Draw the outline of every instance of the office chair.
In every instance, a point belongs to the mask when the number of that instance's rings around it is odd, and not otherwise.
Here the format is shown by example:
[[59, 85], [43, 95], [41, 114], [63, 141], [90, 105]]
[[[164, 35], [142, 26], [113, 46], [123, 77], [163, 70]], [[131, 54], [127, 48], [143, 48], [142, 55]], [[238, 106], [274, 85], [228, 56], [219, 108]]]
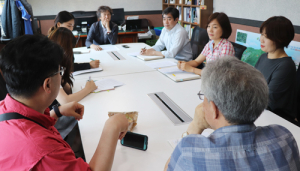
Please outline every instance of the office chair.
[[0, 102], [2, 99], [3, 101], [6, 96], [8, 92], [7, 91], [6, 87], [6, 83], [3, 77], [2, 78], [1, 70], [0, 73]]
[[248, 48], [244, 46], [233, 42], [231, 42], [234, 48], [235, 52], [235, 57], [236, 57], [240, 60], [241, 60], [243, 53], [243, 52]]
[[300, 124], [300, 63], [299, 63], [296, 75], [296, 79], [297, 95], [297, 117], [296, 117], [298, 121], [298, 127]]
[[41, 23], [39, 19], [35, 18], [34, 19], [33, 23], [35, 26], [35, 28], [37, 28], [36, 32], [40, 34], [41, 34]]
[[[194, 61], [199, 55], [201, 53], [205, 46], [209, 41], [209, 39], [208, 34], [206, 29], [201, 28], [197, 26], [193, 29], [193, 31], [191, 41], [190, 40], [192, 50], [193, 58]], [[204, 66], [204, 64], [202, 63], [196, 68], [202, 69]]]

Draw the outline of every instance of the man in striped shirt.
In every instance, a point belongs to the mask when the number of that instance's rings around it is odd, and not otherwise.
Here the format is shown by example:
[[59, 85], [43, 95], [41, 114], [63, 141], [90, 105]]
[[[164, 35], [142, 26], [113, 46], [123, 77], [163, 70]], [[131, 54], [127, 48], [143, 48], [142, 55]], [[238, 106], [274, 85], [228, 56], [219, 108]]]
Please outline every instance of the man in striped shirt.
[[[258, 70], [234, 57], [225, 57], [209, 63], [202, 72], [201, 82], [201, 90], [198, 95], [204, 102], [196, 107], [194, 119], [189, 126], [184, 138], [179, 142], [167, 164], [165, 170], [187, 171], [198, 170], [204, 171], [208, 170], [225, 171], [233, 171], [237, 170], [248, 171], [257, 170], [261, 171], [270, 170], [285, 171], [290, 170], [295, 171], [300, 169], [299, 151], [295, 140], [292, 134], [284, 127], [277, 125], [273, 125], [262, 127], [255, 127], [254, 122], [260, 115], [266, 107], [268, 103], [268, 86], [263, 76]], [[205, 137], [200, 134], [207, 128], [211, 128], [215, 130], [210, 136]]]

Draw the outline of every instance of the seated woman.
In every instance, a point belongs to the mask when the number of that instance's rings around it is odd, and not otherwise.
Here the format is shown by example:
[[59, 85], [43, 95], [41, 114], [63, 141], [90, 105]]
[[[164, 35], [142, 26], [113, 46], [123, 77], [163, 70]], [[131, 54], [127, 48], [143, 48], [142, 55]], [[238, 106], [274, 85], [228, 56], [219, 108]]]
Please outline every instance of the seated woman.
[[[61, 105], [74, 101], [78, 102], [90, 93], [94, 91], [97, 87], [94, 82], [95, 81], [87, 81], [85, 87], [81, 90], [80, 91], [73, 94], [72, 95], [72, 91], [71, 87], [73, 86], [72, 77], [71, 70], [72, 72], [73, 56], [73, 52], [72, 47], [73, 35], [72, 33], [69, 29], [62, 27], [56, 29], [49, 34], [49, 39], [55, 42], [61, 46], [63, 48], [64, 52], [64, 56], [62, 61], [60, 65], [61, 66], [65, 68], [65, 70], [62, 76], [61, 88], [60, 89], [58, 95], [56, 99]], [[56, 122], [55, 126], [60, 133], [63, 139], [64, 138], [65, 138], [74, 127], [76, 125], [77, 121], [72, 117], [65, 117], [63, 116], [59, 118], [60, 119]], [[49, 107], [51, 108], [54, 103]]]
[[270, 18], [263, 23], [260, 28], [261, 37], [260, 38], [261, 46], [261, 50], [267, 53], [262, 54], [259, 59], [255, 66], [264, 76], [268, 84], [269, 90], [269, 101], [267, 109], [284, 118], [291, 121], [294, 121], [296, 117], [296, 107], [297, 103], [296, 90], [296, 69], [295, 64], [291, 57], [288, 56], [284, 50], [284, 47], [288, 47], [289, 43], [293, 40], [294, 36], [294, 28], [290, 20], [284, 17], [280, 16], [275, 16]]
[[229, 56], [234, 56], [235, 53], [233, 45], [227, 40], [230, 35], [231, 35], [232, 31], [231, 25], [228, 16], [224, 13], [220, 13], [216, 12], [211, 15], [208, 20], [207, 32], [211, 41], [208, 42], [199, 56], [194, 60], [188, 62], [180, 61], [178, 63], [178, 68], [185, 71], [190, 72], [192, 72], [196, 74], [201, 75], [201, 69], [195, 68], [205, 61], [206, 60], [207, 62], [215, 60], [220, 57]]
[[[69, 12], [67, 11], [62, 11], [60, 12], [59, 12], [54, 21], [54, 26], [49, 29], [48, 34], [48, 36], [51, 32], [60, 27], [64, 27], [70, 30], [71, 31], [73, 31], [75, 20], [74, 16]], [[73, 66], [74, 71], [84, 70], [87, 69], [94, 68], [98, 68], [100, 63], [100, 61], [99, 60], [95, 60], [88, 63], [74, 63], [74, 68]], [[74, 37], [73, 41], [74, 45], [73, 47], [77, 46], [76, 45], [76, 38], [73, 36]], [[73, 60], [74, 62], [74, 59]]]
[[97, 16], [99, 20], [98, 22], [93, 23], [89, 31], [86, 41], [86, 47], [89, 47], [97, 51], [99, 51], [103, 49], [97, 45], [106, 44], [111, 44], [113, 45], [117, 43], [118, 32], [118, 28], [117, 24], [113, 23], [111, 20], [111, 16], [113, 12], [111, 8], [107, 6], [100, 6], [97, 11]]

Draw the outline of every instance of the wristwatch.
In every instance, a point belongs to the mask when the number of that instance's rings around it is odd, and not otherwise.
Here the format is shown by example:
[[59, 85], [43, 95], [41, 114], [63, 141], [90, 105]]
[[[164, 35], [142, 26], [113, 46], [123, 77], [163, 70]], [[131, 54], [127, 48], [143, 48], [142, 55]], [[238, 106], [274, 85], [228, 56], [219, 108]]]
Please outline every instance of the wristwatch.
[[62, 116], [62, 115], [59, 110], [59, 108], [58, 110], [59, 104], [57, 104], [53, 106], [53, 109], [58, 118]]
[[188, 135], [190, 134], [186, 131], [186, 133], [185, 131], [182, 135], [182, 139], [183, 138]]

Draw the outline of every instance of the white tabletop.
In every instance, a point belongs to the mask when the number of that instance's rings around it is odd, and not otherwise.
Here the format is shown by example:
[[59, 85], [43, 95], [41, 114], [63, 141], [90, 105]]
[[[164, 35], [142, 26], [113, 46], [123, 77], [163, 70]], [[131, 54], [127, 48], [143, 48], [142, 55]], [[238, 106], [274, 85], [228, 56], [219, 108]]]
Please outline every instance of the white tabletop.
[[[188, 124], [176, 126], [168, 119], [160, 109], [147, 95], [148, 93], [163, 92], [182, 109], [193, 118], [195, 107], [202, 102], [197, 95], [200, 89], [201, 80], [196, 80], [177, 83], [156, 71], [154, 72], [137, 73], [108, 77], [122, 82], [126, 85], [119, 87], [114, 90], [91, 94], [79, 102], [85, 105], [85, 112], [84, 119], [79, 122], [82, 139], [87, 162], [89, 162], [98, 144], [105, 121], [108, 120], [108, 111], [138, 111], [139, 115], [137, 125], [133, 132], [147, 135], [149, 139], [147, 151], [142, 151], [122, 146], [118, 142], [112, 171], [113, 170], [162, 170], [167, 160], [170, 156], [173, 150], [167, 141], [170, 140], [180, 138], [183, 132], [186, 131]], [[296, 136], [300, 129], [274, 114], [266, 110], [256, 122], [256, 125], [260, 125], [279, 124], [284, 126], [290, 130], [294, 135], [298, 143], [300, 140]], [[85, 80], [78, 80], [75, 84], [74, 91], [80, 90], [80, 85], [85, 84]]]
[[[116, 75], [120, 75], [134, 73], [142, 72], [155, 71], [154, 69], [143, 64], [146, 62], [142, 60], [135, 57], [130, 56], [127, 54], [134, 52], [139, 52], [142, 48], [146, 47], [149, 48], [149, 46], [144, 43], [128, 43], [126, 44], [119, 44], [114, 46], [120, 49], [116, 51], [123, 56], [126, 60], [114, 60], [107, 52], [109, 51], [96, 51], [92, 49], [90, 49], [90, 53], [86, 54], [76, 54], [74, 55], [75, 59], [75, 62], [79, 63], [86, 62], [90, 62], [91, 60], [90, 58], [97, 60], [100, 60], [100, 67], [104, 70], [101, 72], [97, 72], [76, 76], [76, 79], [85, 79], [89, 76], [96, 77], [100, 77]], [[128, 45], [129, 47], [130, 48], [125, 48], [121, 46], [123, 45]], [[81, 47], [83, 48], [75, 48], [78, 49], [86, 49], [86, 47]]]

